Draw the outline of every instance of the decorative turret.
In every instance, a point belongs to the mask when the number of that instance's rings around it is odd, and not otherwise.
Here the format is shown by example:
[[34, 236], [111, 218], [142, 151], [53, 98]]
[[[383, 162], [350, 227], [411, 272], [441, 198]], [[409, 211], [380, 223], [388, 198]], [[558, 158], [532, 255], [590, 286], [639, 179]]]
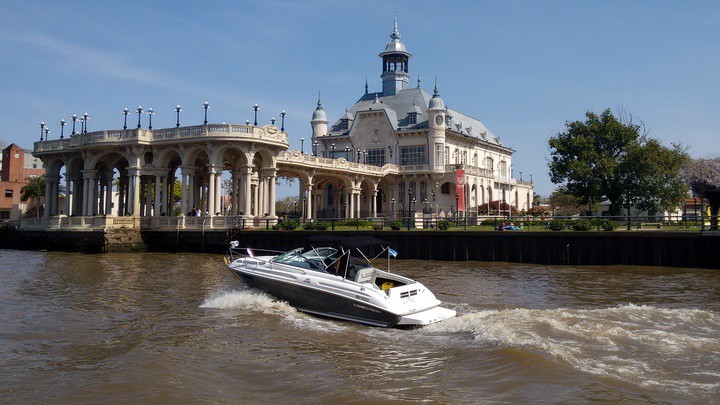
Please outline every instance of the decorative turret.
[[409, 59], [412, 55], [407, 52], [405, 47], [400, 40], [400, 35], [397, 29], [397, 19], [395, 16], [394, 23], [394, 30], [390, 36], [391, 40], [387, 45], [384, 51], [379, 55], [383, 60], [383, 72], [381, 76], [383, 85], [383, 96], [395, 95], [401, 90], [408, 88], [408, 63]]
[[444, 162], [445, 148], [445, 132], [446, 126], [445, 119], [445, 115], [447, 111], [444, 102], [440, 96], [438, 91], [436, 82], [433, 96], [429, 102], [427, 111], [428, 117], [429, 136], [431, 140], [434, 150], [430, 155], [433, 171], [440, 172], [444, 172], [444, 165], [449, 162]]
[[318, 98], [317, 107], [312, 116], [311, 125], [313, 132], [313, 137], [318, 137], [327, 135], [328, 131], [328, 123], [327, 116], [323, 108], [321, 103], [320, 98]]

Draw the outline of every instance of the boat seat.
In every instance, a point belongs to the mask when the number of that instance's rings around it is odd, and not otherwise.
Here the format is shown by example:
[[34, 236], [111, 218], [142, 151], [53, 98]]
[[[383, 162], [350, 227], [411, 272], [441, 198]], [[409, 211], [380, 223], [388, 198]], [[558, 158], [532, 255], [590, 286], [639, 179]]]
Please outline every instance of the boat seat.
[[371, 281], [373, 276], [374, 270], [373, 268], [365, 268], [358, 270], [356, 274], [355, 281], [358, 283], [366, 283]]

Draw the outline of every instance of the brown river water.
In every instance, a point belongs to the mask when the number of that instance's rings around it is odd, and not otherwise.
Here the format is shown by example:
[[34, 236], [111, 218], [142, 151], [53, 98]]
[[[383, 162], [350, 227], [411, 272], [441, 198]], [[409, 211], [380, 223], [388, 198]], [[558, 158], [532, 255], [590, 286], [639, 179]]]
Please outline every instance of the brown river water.
[[88, 255], [67, 253], [0, 250], [0, 402], [145, 403], [350, 403], [429, 402], [452, 403], [583, 403], [596, 401], [630, 403], [714, 403], [720, 398], [720, 271], [639, 267], [555, 267], [498, 263], [412, 261], [393, 261], [392, 270], [422, 282], [459, 315], [455, 318], [417, 330], [382, 329], [309, 316], [245, 286], [225, 269], [220, 255], [143, 253]]

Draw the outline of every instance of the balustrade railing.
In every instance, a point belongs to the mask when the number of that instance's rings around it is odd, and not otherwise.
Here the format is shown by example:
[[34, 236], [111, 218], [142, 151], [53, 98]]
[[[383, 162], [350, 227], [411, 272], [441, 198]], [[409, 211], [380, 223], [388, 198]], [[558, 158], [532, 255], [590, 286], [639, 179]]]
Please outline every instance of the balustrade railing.
[[61, 139], [34, 142], [34, 152], [42, 152], [53, 151], [99, 143], [149, 142], [192, 137], [227, 136], [257, 139], [283, 143], [287, 143], [287, 134], [273, 127], [259, 127], [248, 125], [224, 124], [210, 124], [197, 126], [151, 130], [139, 128], [134, 129], [98, 131], [82, 134], [73, 135], [66, 139]]

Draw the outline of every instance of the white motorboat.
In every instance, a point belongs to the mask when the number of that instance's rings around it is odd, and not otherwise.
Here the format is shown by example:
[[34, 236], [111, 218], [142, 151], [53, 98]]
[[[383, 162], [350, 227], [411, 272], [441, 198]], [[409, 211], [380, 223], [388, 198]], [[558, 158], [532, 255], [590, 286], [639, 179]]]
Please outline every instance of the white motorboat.
[[[429, 289], [419, 282], [390, 272], [390, 257], [397, 254], [386, 242], [367, 236], [330, 236], [318, 235], [310, 238], [309, 249], [298, 248], [283, 253], [263, 251], [250, 248], [239, 248], [236, 241], [231, 242], [230, 255], [226, 260], [228, 268], [249, 286], [266, 292], [290, 304], [302, 312], [383, 327], [409, 327], [426, 325], [455, 316], [455, 310], [442, 307], [440, 302]], [[370, 265], [373, 260], [384, 261], [383, 255], [387, 255], [388, 272]]]

